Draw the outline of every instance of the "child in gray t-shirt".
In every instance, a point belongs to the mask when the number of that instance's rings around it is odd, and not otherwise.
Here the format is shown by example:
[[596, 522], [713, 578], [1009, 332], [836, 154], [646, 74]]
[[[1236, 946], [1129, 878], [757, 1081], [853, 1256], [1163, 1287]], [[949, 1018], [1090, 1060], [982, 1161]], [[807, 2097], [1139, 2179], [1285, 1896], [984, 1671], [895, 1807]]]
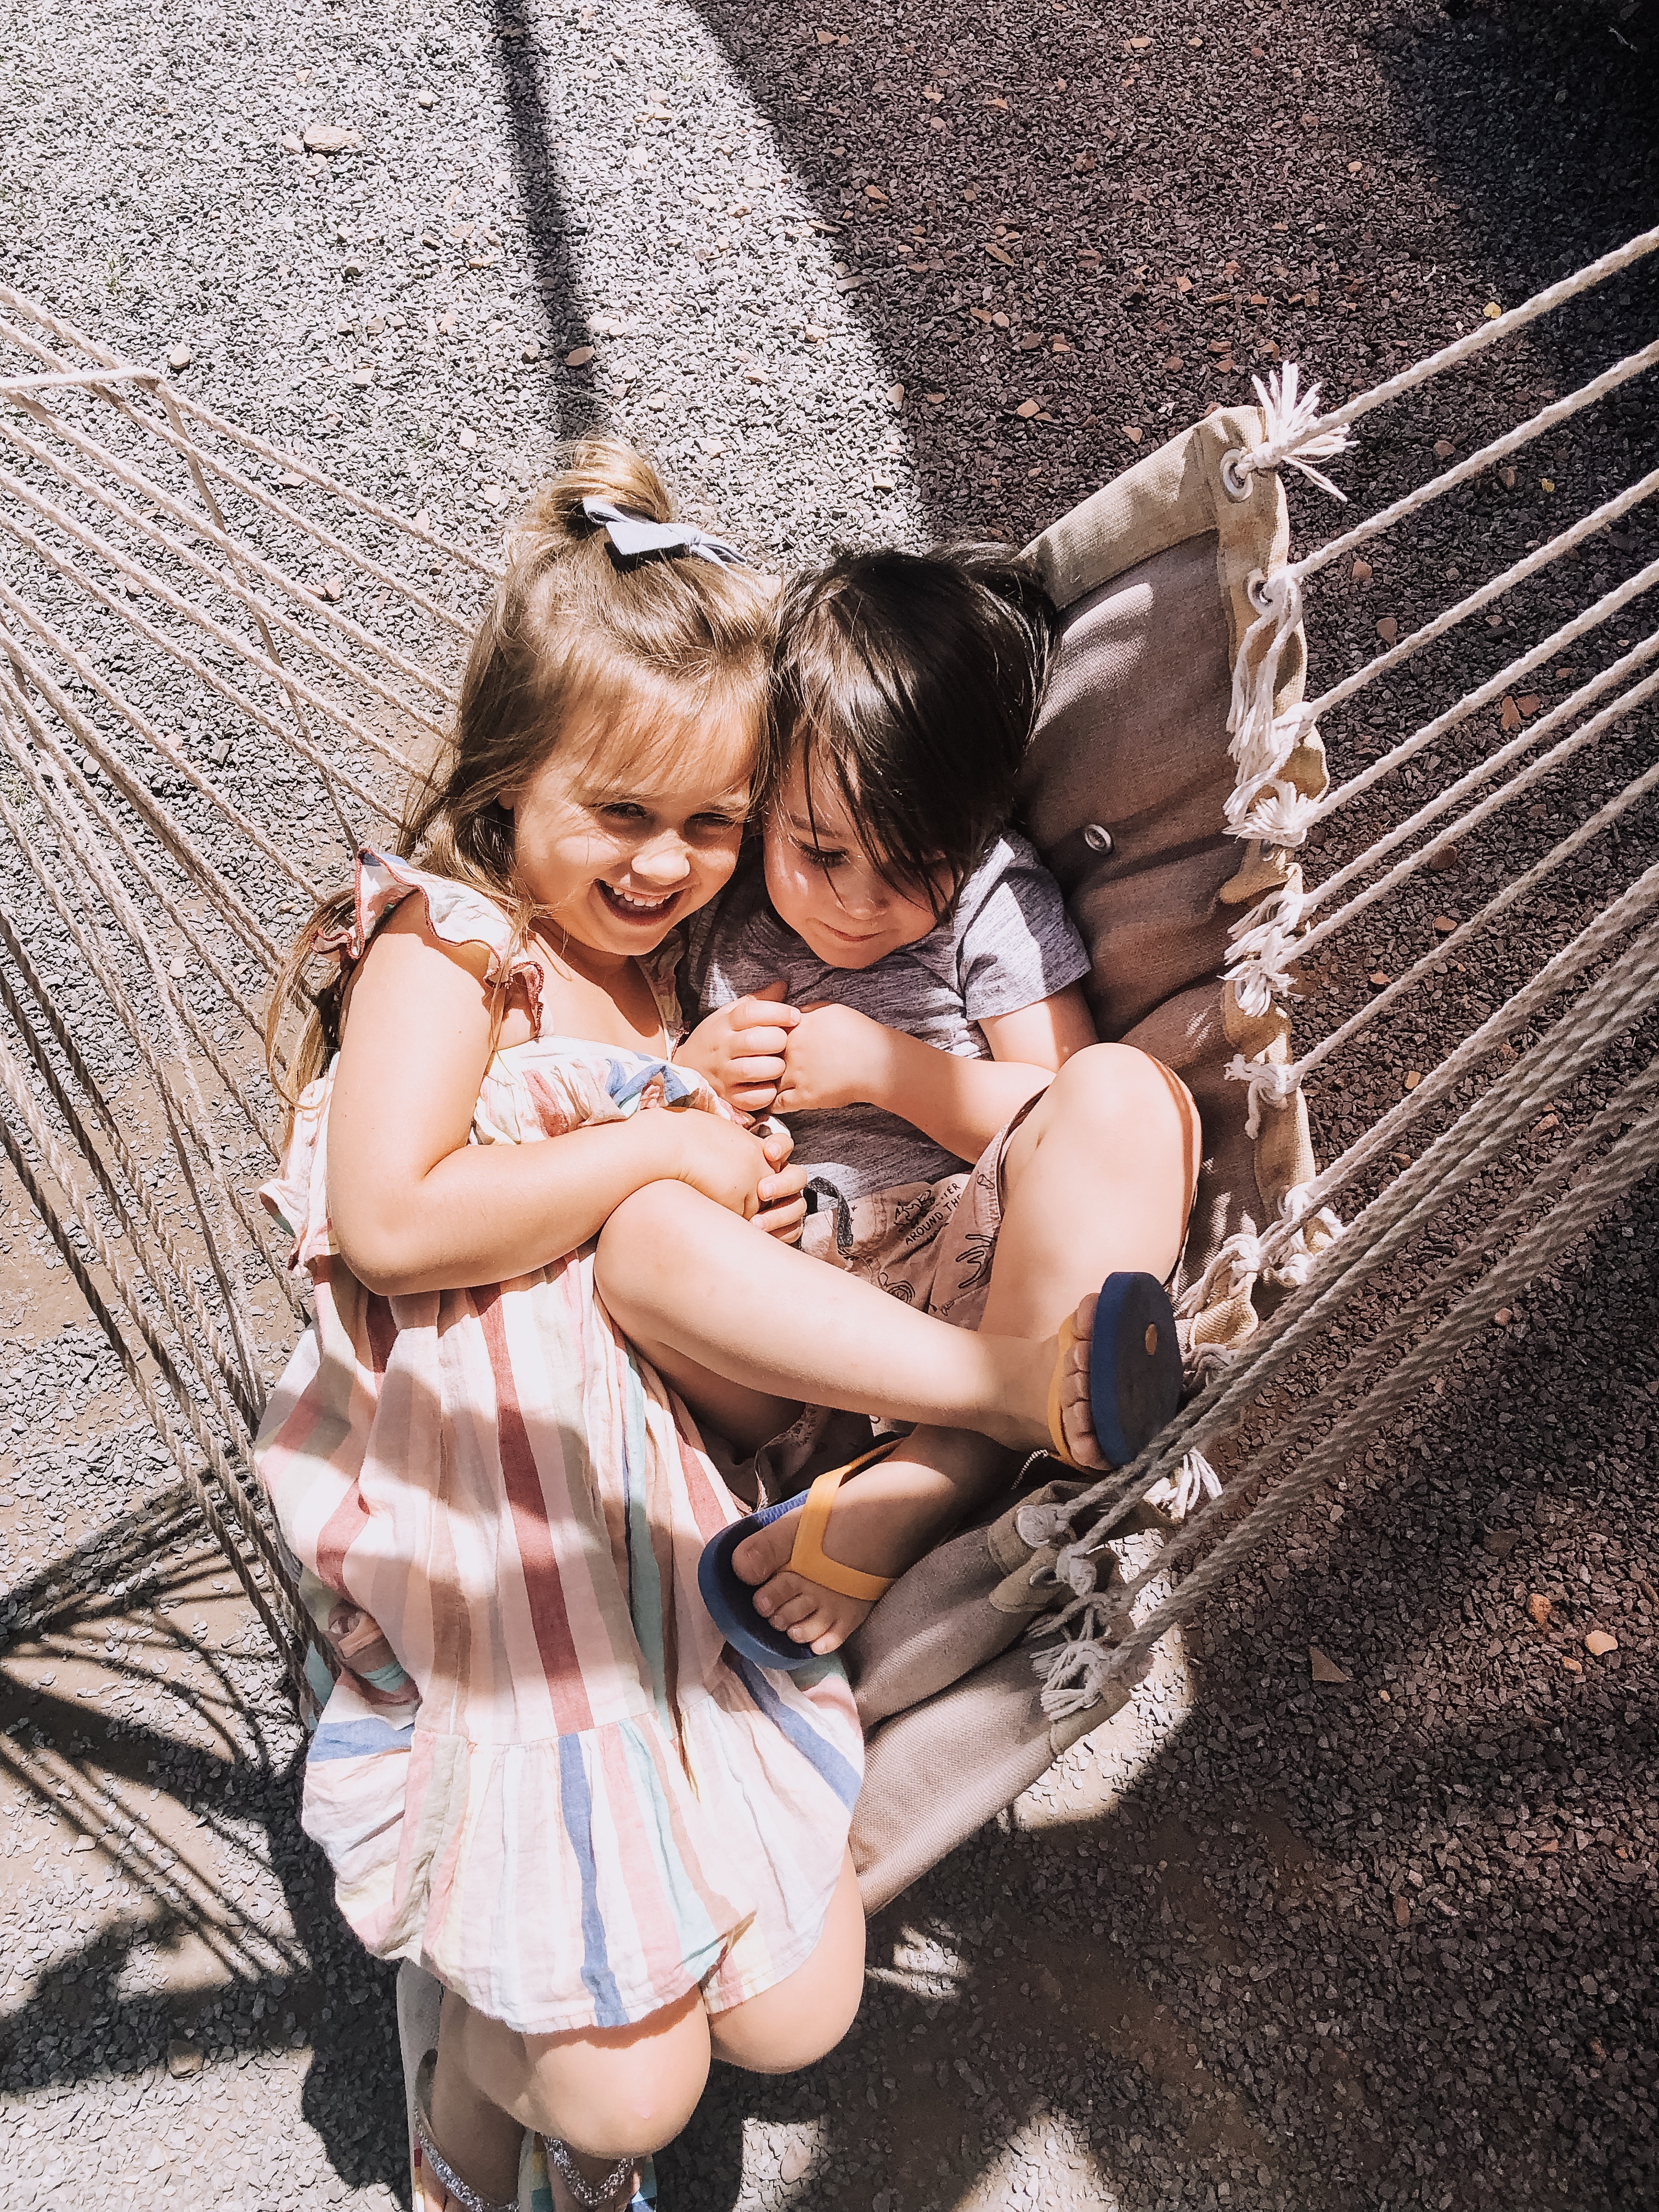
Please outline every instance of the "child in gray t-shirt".
[[[1172, 1272], [1197, 1176], [1196, 1115], [1178, 1079], [1138, 1051], [1099, 1042], [1081, 986], [1091, 963], [1054, 880], [1010, 820], [1022, 758], [1042, 696], [1055, 617], [1032, 571], [998, 547], [937, 554], [845, 554], [785, 589], [774, 673], [770, 747], [754, 799], [758, 836], [723, 897], [696, 915], [681, 981], [696, 1026], [678, 1049], [732, 1106], [785, 1119], [807, 1197], [802, 1248], [960, 1326], [1046, 1336], [1112, 1271]], [[836, 1504], [822, 1567], [870, 1590], [914, 1559], [1012, 1474], [1000, 1447], [951, 1431], [908, 1437]], [[870, 1602], [788, 1568], [798, 1513], [763, 1527], [733, 1554], [761, 1617], [818, 1653], [836, 1649]], [[769, 1491], [811, 1462], [817, 1432], [811, 1410], [788, 1433], [798, 1450], [765, 1469]]]

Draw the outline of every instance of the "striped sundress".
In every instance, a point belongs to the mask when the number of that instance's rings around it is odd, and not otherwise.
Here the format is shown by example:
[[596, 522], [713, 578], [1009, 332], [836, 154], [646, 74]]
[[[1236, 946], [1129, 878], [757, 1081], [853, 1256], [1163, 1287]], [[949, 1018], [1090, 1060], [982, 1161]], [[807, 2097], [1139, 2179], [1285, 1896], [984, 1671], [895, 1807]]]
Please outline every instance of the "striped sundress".
[[[720, 1480], [685, 1407], [620, 1334], [595, 1291], [591, 1245], [509, 1283], [389, 1297], [368, 1292], [340, 1257], [329, 1228], [326, 1152], [331, 1069], [304, 1092], [282, 1173], [261, 1194], [295, 1237], [291, 1265], [310, 1272], [316, 1316], [272, 1395], [255, 1450], [312, 1617], [342, 1664], [307, 1758], [302, 1823], [331, 1860], [341, 1911], [372, 1952], [420, 1963], [482, 2012], [521, 2032], [546, 2033], [636, 2022], [700, 1986], [711, 2012], [740, 2002], [787, 1976], [815, 1948], [838, 1875], [861, 1769], [860, 1733], [843, 1671], [830, 1659], [793, 1674], [757, 1670], [726, 1646], [700, 1601], [695, 1575], [702, 1544], [744, 1510]], [[544, 1034], [496, 1053], [483, 1081], [470, 1140], [524, 1144], [643, 1110], [726, 1110], [702, 1079], [664, 1057]], [[349, 963], [401, 898], [418, 891], [437, 938], [488, 947], [490, 977], [522, 973], [539, 1028], [539, 972], [498, 908], [471, 890], [368, 852], [359, 856], [356, 916], [338, 949]], [[657, 957], [649, 980], [672, 1036], [672, 953]]]

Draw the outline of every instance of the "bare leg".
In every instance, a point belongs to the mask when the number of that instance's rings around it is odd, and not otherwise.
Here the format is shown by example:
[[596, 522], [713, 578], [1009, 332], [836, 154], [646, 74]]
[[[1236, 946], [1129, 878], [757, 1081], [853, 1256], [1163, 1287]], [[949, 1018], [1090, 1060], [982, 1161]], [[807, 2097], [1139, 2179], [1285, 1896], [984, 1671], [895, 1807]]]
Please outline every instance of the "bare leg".
[[[1086, 1329], [1099, 1284], [1115, 1268], [1169, 1276], [1178, 1257], [1196, 1182], [1200, 1139], [1196, 1111], [1183, 1085], [1159, 1063], [1129, 1048], [1101, 1044], [1069, 1060], [1014, 1133], [1005, 1158], [1005, 1208], [981, 1330], [1019, 1337], [1049, 1337], [1066, 1314], [1076, 1312], [1083, 1338], [1072, 1357], [1071, 1401], [1079, 1413], [1086, 1401]], [[1013, 1477], [1019, 1458], [988, 1437], [959, 1428], [920, 1427], [884, 1462], [862, 1473], [837, 1503], [829, 1551], [845, 1565], [885, 1576], [898, 1572]], [[796, 1531], [793, 1514], [749, 1537], [733, 1556], [738, 1573], [757, 1585], [757, 1611], [817, 1653], [834, 1651], [868, 1613], [869, 1603], [826, 1590], [787, 1568]]]
[[[629, 2028], [549, 2036], [522, 2036], [449, 1996], [444, 2001], [432, 2103], [433, 2133], [447, 2161], [488, 2200], [509, 2201], [516, 2191], [521, 2133], [527, 2127], [565, 2142], [586, 2178], [596, 2184], [619, 2158], [659, 2149], [683, 2129], [702, 2092], [711, 2053], [748, 2070], [780, 2074], [813, 2063], [841, 2040], [856, 2012], [862, 1990], [865, 1922], [849, 1856], [845, 1860], [818, 1943], [809, 1959], [783, 1983], [710, 2019], [698, 1991]], [[439, 2189], [416, 2212], [449, 2212], [450, 2201]], [[556, 2171], [550, 2175], [559, 2212], [570, 2212], [567, 2193]], [[616, 2201], [625, 2204], [637, 2179], [637, 2167]]]
[[[521, 2136], [526, 2127], [568, 2145], [586, 2178], [597, 2183], [619, 2158], [637, 2153], [641, 2158], [672, 2139], [690, 2119], [706, 2081], [710, 2053], [708, 2025], [700, 1993], [694, 1990], [675, 2005], [629, 2027], [546, 2036], [522, 2035], [448, 1996], [443, 2003], [431, 2115], [433, 2134], [442, 2154], [461, 2177], [489, 2202], [510, 2201], [516, 2196]], [[450, 2201], [440, 2189], [416, 2212], [446, 2212]], [[568, 2212], [568, 2193], [554, 2172], [555, 2203]], [[630, 2182], [616, 2200], [624, 2205], [634, 2189]]]
[[840, 2042], [855, 2016], [862, 1994], [865, 1956], [865, 1919], [850, 1854], [845, 1859], [818, 1943], [807, 1960], [784, 1981], [744, 2002], [710, 2016], [708, 2025], [714, 2056], [744, 2070], [772, 2074], [793, 2071], [816, 2062]]
[[[961, 1330], [901, 1305], [878, 1289], [781, 1244], [686, 1186], [665, 1182], [648, 1186], [623, 1201], [600, 1234], [595, 1261], [595, 1284], [616, 1322], [716, 1426], [732, 1414], [729, 1389], [723, 1405], [708, 1406], [698, 1387], [709, 1372], [756, 1395], [757, 1418], [804, 1400], [909, 1422], [963, 1424], [1016, 1449], [1033, 1449], [1046, 1438], [1048, 1392], [1056, 1356], [1055, 1344]], [[1085, 1451], [1092, 1440], [1085, 1410], [1080, 1433]]]

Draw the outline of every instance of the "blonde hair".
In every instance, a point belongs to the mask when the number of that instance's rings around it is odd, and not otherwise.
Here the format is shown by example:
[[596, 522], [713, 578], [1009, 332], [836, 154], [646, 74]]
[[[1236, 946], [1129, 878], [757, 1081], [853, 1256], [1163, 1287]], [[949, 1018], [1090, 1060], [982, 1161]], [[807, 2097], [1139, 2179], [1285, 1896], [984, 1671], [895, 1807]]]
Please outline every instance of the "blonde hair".
[[[534, 494], [509, 540], [507, 568], [472, 641], [449, 744], [409, 798], [396, 846], [398, 854], [425, 870], [468, 884], [504, 906], [524, 931], [532, 914], [514, 875], [514, 817], [504, 803], [570, 735], [617, 712], [642, 733], [653, 721], [714, 715], [746, 719], [763, 742], [766, 689], [774, 635], [775, 580], [681, 552], [623, 562], [582, 507], [593, 496], [653, 523], [674, 520], [672, 497], [653, 463], [617, 441], [586, 440], [567, 448], [562, 471]], [[301, 931], [276, 978], [266, 1016], [264, 1047], [273, 1084], [289, 1109], [337, 1048], [347, 968], [342, 962], [313, 987], [307, 979], [321, 943], [351, 921], [356, 891], [347, 886], [324, 898]], [[303, 1030], [284, 1067], [278, 1041], [290, 1003], [307, 1006]]]

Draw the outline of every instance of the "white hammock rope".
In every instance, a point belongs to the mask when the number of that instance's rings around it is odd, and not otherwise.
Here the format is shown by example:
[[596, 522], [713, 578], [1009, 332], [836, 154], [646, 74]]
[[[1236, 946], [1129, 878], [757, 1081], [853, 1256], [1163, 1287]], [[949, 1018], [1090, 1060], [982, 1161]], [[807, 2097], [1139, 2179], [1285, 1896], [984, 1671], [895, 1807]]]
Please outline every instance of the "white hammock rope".
[[[1251, 1458], [1248, 1494], [1257, 1492], [1279, 1464], [1331, 1419], [1334, 1399], [1353, 1396], [1386, 1370], [1388, 1356], [1410, 1335], [1432, 1307], [1478, 1275], [1487, 1251], [1523, 1224], [1528, 1216], [1548, 1203], [1607, 1137], [1659, 1092], [1659, 1060], [1654, 1060], [1500, 1212], [1479, 1225], [1475, 1238], [1358, 1353], [1308, 1402], [1282, 1424]], [[1193, 1522], [1174, 1536], [1140, 1575], [1112, 1592], [1110, 1609], [1103, 1616], [1103, 1630], [1109, 1638], [1122, 1624], [1144, 1588], [1197, 1547], [1206, 1533], [1202, 1524]], [[1276, 1520], [1256, 1524], [1255, 1541], [1273, 1531]], [[1620, 1193], [1597, 1182], [1606, 1205], [1613, 1204]], [[1480, 1309], [1483, 1318], [1491, 1304], [1493, 1285], [1489, 1283]], [[1085, 1554], [1088, 1538], [1068, 1547], [1072, 1553]]]
[[[1318, 896], [1285, 889], [1274, 894], [1240, 925], [1226, 973], [1247, 1012], [1264, 1012], [1275, 994], [1294, 988], [1297, 963], [1431, 864], [1435, 855], [1518, 799], [1634, 709], [1650, 702], [1659, 685], [1657, 675], [1644, 678], [1522, 770], [1498, 792], [1481, 801], [1333, 915], [1310, 929], [1304, 925]], [[1380, 859], [1561, 723], [1570, 720], [1598, 694], [1659, 653], [1657, 632], [1510, 744], [1474, 769], [1366, 855]], [[1459, 945], [1514, 902], [1514, 884], [1507, 886], [1454, 933]], [[1594, 817], [1597, 828], [1608, 827], [1650, 788], [1646, 778], [1637, 778], [1613, 805]], [[1281, 1105], [1293, 1094], [1305, 1062], [1280, 1069], [1261, 1088]], [[1528, 881], [1540, 880], [1577, 852], [1587, 840], [1576, 833], [1528, 874]], [[1383, 1003], [1378, 999], [1355, 1016], [1347, 1029], [1351, 1036], [1380, 1018]], [[1413, 978], [1443, 964], [1449, 940], [1409, 970]], [[1256, 1063], [1235, 1062], [1248, 1081]]]
[[[0, 909], [0, 943], [34, 1001], [33, 1014], [0, 967], [0, 995], [39, 1075], [140, 1255], [145, 1278], [162, 1304], [177, 1338], [187, 1346], [199, 1337], [227, 1389], [236, 1398], [240, 1420], [250, 1437], [258, 1422], [258, 1400], [237, 1395], [246, 1389], [240, 1361], [234, 1361], [155, 1199], [152, 1182], [131, 1151], [120, 1124], [4, 909]], [[35, 1024], [39, 1017], [70, 1067], [74, 1091], [61, 1078]], [[75, 1091], [87, 1100], [101, 1133], [95, 1138], [76, 1102]], [[146, 1231], [161, 1254], [161, 1269], [142, 1255]], [[182, 1297], [191, 1327], [184, 1327], [175, 1299]], [[103, 1157], [106, 1147], [112, 1154], [119, 1176], [112, 1173]]]
[[[0, 384], [0, 740], [11, 782], [0, 816], [31, 902], [0, 918], [0, 998], [20, 1052], [0, 1043], [0, 1129], [13, 1162], [131, 1374], [155, 1355], [144, 1405], [295, 1672], [308, 1632], [246, 1453], [277, 1346], [258, 1346], [243, 1285], [268, 1274], [296, 1316], [304, 1302], [242, 1174], [226, 1176], [220, 1123], [231, 1114], [267, 1149], [276, 1134], [248, 1032], [299, 896], [335, 872], [315, 854], [314, 819], [396, 821], [405, 778], [450, 712], [460, 648], [500, 560], [458, 546], [181, 394], [3, 286], [0, 332], [23, 367]], [[1624, 885], [1351, 1145], [1283, 1199], [1277, 1218], [1230, 1236], [1180, 1301], [1197, 1392], [1143, 1460], [1018, 1521], [1058, 1608], [1033, 1626], [1050, 1717], [1085, 1711], [1133, 1678], [1152, 1645], [1370, 1442], [1659, 1155], [1659, 1060], [1619, 1086], [1514, 1184], [1525, 1133], [1577, 1085], [1604, 1086], [1603, 1066], [1659, 1003], [1659, 867]], [[1479, 933], [1526, 927], [1542, 893], [1659, 790], [1659, 764], [1634, 756], [1659, 694], [1659, 632], [1644, 635], [1392, 818], [1355, 860], [1310, 884], [1297, 868], [1233, 924], [1227, 971], [1242, 1014], [1299, 1004], [1313, 952], [1409, 889], [1449, 845], [1476, 848], [1486, 827], [1571, 762], [1616, 755], [1621, 765], [1585, 819], [1526, 860], [1373, 996], [1291, 1052], [1285, 1043], [1231, 1064], [1254, 1133], [1465, 957]], [[1289, 763], [1321, 723], [1474, 618], [1518, 600], [1659, 492], [1659, 469], [1615, 492], [1305, 703], [1280, 703], [1284, 677], [1298, 664], [1307, 582], [1659, 363], [1659, 342], [1635, 351], [1303, 557], [1251, 582], [1254, 617], [1237, 657], [1227, 732], [1235, 774], [1226, 828], [1289, 863], [1314, 827], [1382, 793], [1411, 763], [1619, 620], [1659, 581], [1659, 562], [1609, 588], [1317, 799], [1295, 787]], [[1223, 465], [1231, 493], [1278, 469], [1341, 499], [1334, 476], [1358, 420], [1659, 248], [1656, 229], [1327, 416], [1292, 363], [1258, 384], [1260, 430]], [[183, 696], [210, 705], [242, 763], [291, 763], [324, 811], [290, 830], [251, 819], [171, 728]], [[172, 1148], [149, 1161], [123, 1134], [132, 1097], [52, 1000], [38, 946], [69, 948], [109, 1005]], [[1259, 1413], [1259, 1394], [1328, 1365], [1338, 1360], [1224, 1486], [1211, 1462]], [[1280, 1299], [1233, 1352], [1202, 1340], [1206, 1310], [1269, 1283]], [[1147, 1498], [1172, 1524], [1162, 1548], [1120, 1577], [1103, 1548]], [[351, 614], [296, 580], [295, 563], [326, 562], [362, 592]], [[1474, 1226], [1455, 1256], [1419, 1253], [1456, 1204]], [[226, 868], [201, 822], [248, 855], [247, 873]], [[1361, 1188], [1370, 1195], [1344, 1230], [1333, 1203]], [[185, 794], [163, 804], [154, 762]], [[172, 1226], [158, 1175], [185, 1208]], [[125, 642], [117, 677], [104, 629]], [[1385, 1310], [1358, 1323], [1360, 1291]], [[276, 471], [304, 506], [258, 478]]]
[[[1502, 1085], [1493, 1086], [1336, 1240], [1315, 1256], [1305, 1279], [1250, 1341], [1250, 1357], [1205, 1390], [1135, 1465], [1091, 1486], [1067, 1504], [1049, 1509], [1048, 1542], [1089, 1521], [1088, 1548], [1097, 1548], [1146, 1494], [1149, 1480], [1176, 1474], [1190, 1455], [1212, 1446], [1235, 1427], [1254, 1398], [1289, 1366], [1307, 1341], [1327, 1346], [1331, 1325], [1346, 1300], [1445, 1210], [1447, 1200], [1495, 1165], [1543, 1103], [1600, 1057], [1610, 1039], [1659, 1004], [1659, 932], [1650, 932], [1626, 954]], [[1468, 1298], [1457, 1311], [1468, 1318], [1470, 1336], [1486, 1327], [1505, 1290], [1519, 1287], [1501, 1270], [1484, 1283], [1479, 1305]], [[1620, 1182], [1608, 1158], [1580, 1200], [1580, 1217], [1591, 1201], [1599, 1214], [1644, 1168]], [[1224, 1497], [1203, 1509], [1181, 1534], [1183, 1552], [1213, 1530], [1228, 1502]], [[1235, 1534], [1244, 1549], [1279, 1524], [1271, 1498]]]
[[[396, 672], [425, 690], [443, 692], [430, 672], [409, 660], [389, 641], [362, 629], [352, 618], [244, 544], [225, 539], [199, 472], [211, 460], [186, 434], [177, 395], [158, 379], [154, 393], [164, 408], [164, 420], [146, 419], [122, 403], [111, 401], [125, 419], [168, 446], [185, 460], [205, 510], [205, 520], [182, 506], [144, 471], [112, 458], [106, 447], [20, 392], [15, 404], [43, 430], [59, 438], [83, 458], [103, 466], [125, 488], [152, 500], [179, 523], [220, 547], [233, 562], [245, 561], [271, 584], [360, 646], [385, 659]], [[383, 570], [361, 553], [353, 556], [346, 548], [348, 564], [465, 635], [468, 626], [463, 618]], [[70, 482], [76, 479], [71, 465], [27, 437], [16, 424], [0, 415], [0, 434]], [[246, 482], [237, 487], [308, 538], [317, 538], [317, 527], [262, 489]], [[214, 470], [229, 482], [235, 473], [216, 461]], [[114, 507], [113, 495], [98, 492], [104, 503]]]
[[[501, 565], [327, 475], [301, 457], [222, 416], [180, 392], [172, 394], [179, 411], [204, 428], [322, 491], [349, 511], [390, 526], [404, 539], [413, 540], [493, 583], [501, 573]], [[0, 302], [14, 314], [21, 314], [109, 368], [124, 368], [119, 358], [71, 324], [1, 283]], [[0, 325], [0, 337], [7, 337], [35, 358], [52, 358], [48, 349], [13, 326]], [[306, 531], [311, 527], [307, 517], [287, 503], [279, 503], [283, 520]], [[160, 383], [158, 373], [135, 368], [129, 372], [133, 381]], [[348, 549], [355, 566], [368, 557], [354, 549]], [[82, 371], [89, 384], [95, 388], [104, 381]], [[408, 593], [412, 588], [401, 578], [397, 587]]]
[[[24, 548], [40, 557], [43, 564], [101, 607], [126, 623], [140, 639], [176, 662], [192, 679], [264, 731], [286, 743], [303, 759], [386, 819], [393, 818], [384, 800], [265, 708], [199, 659], [181, 641], [169, 637], [130, 603], [125, 603], [77, 564], [65, 560], [18, 520], [0, 511], [0, 519]], [[158, 583], [155, 595], [174, 611], [185, 612], [188, 604]], [[169, 765], [178, 764], [179, 750], [159, 735], [155, 742]], [[146, 573], [116, 559], [132, 581], [150, 587]], [[291, 877], [302, 873], [290, 854], [283, 864]], [[38, 635], [44, 626], [37, 616], [25, 617]], [[15, 595], [7, 591], [4, 604], [17, 612]], [[221, 798], [214, 802], [224, 809], [229, 805]]]
[[[252, 656], [245, 644], [203, 609], [167, 587], [155, 573], [129, 560], [97, 532], [74, 520], [62, 505], [35, 492], [14, 471], [0, 469], [0, 489], [28, 504], [35, 512], [145, 589], [195, 622], [219, 643], [228, 643], [285, 691], [292, 683], [309, 703], [337, 721], [355, 740], [390, 759], [393, 766], [407, 770], [413, 763], [366, 726], [344, 720], [325, 693], [269, 658]], [[214, 587], [226, 591], [307, 649], [333, 674], [353, 679], [428, 736], [441, 736], [441, 727], [427, 714], [408, 707], [395, 690], [377, 677], [369, 677], [289, 615], [252, 594], [237, 595], [222, 571], [180, 538], [169, 534], [112, 495], [102, 494], [94, 480], [54, 459], [55, 471], [74, 490], [98, 497], [100, 504], [139, 536]], [[12, 440], [33, 457], [54, 458], [14, 433]], [[210, 526], [204, 521], [198, 528], [205, 535]]]
[[[1482, 612], [1527, 580], [1569, 555], [1622, 519], [1644, 501], [1659, 492], [1659, 470], [1655, 470], [1431, 620], [1325, 692], [1303, 710], [1310, 721], [1317, 721], [1463, 623]], [[1378, 769], [1367, 770], [1368, 780], [1374, 781]]]

